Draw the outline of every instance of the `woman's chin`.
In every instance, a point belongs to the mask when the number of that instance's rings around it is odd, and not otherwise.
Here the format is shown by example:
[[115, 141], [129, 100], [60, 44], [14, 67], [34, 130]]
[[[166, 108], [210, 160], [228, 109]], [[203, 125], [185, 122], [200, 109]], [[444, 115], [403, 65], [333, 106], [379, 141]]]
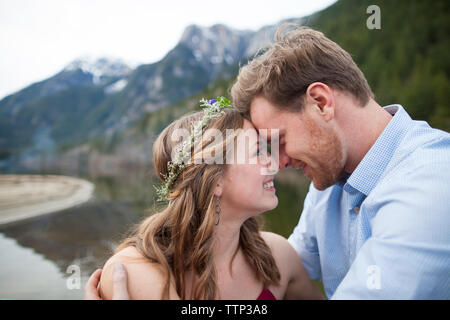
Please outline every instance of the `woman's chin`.
[[[254, 208], [257, 213], [257, 215], [262, 214], [268, 211], [275, 209], [278, 205], [278, 197], [274, 194], [270, 197], [266, 197], [268, 196], [263, 197], [259, 203], [259, 204], [258, 208]], [[261, 205], [262, 203], [262, 207]]]
[[268, 204], [262, 208], [260, 207], [256, 210], [254, 211], [258, 212], [254, 216], [260, 215], [264, 213], [272, 210], [276, 208], [278, 204], [278, 199], [275, 199], [277, 200], [273, 203], [271, 204]]
[[272, 202], [271, 204], [268, 204], [267, 209], [264, 211], [269, 211], [275, 209], [277, 207], [278, 203], [278, 199], [276, 195], [274, 193], [273, 197]]
[[271, 210], [275, 209], [278, 205], [278, 199], [275, 195], [275, 199], [274, 204]]

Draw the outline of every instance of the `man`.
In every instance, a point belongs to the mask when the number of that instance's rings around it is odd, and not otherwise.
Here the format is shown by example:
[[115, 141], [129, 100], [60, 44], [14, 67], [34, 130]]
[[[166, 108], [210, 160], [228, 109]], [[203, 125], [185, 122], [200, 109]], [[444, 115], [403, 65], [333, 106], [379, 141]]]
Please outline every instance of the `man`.
[[298, 28], [282, 35], [282, 28], [277, 34], [277, 41], [264, 53], [242, 68], [232, 90], [233, 105], [250, 119], [257, 129], [278, 129], [280, 142], [280, 168], [300, 168], [312, 181], [299, 222], [289, 239], [301, 258], [311, 279], [322, 280], [327, 297], [333, 299], [450, 299], [450, 293], [450, 145], [450, 134], [431, 128], [425, 121], [413, 121], [401, 105], [391, 105], [383, 108], [377, 103], [365, 78], [348, 53], [321, 33], [307, 28]]

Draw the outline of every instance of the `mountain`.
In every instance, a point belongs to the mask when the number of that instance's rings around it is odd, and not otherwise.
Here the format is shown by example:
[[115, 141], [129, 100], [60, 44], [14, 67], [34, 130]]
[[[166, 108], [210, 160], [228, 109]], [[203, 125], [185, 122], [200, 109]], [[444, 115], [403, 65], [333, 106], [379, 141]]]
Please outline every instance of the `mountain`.
[[229, 66], [237, 63], [246, 55], [248, 44], [255, 32], [249, 31], [242, 31], [233, 29], [220, 24], [216, 24], [209, 28], [193, 25], [187, 27], [183, 33], [180, 41], [180, 45], [186, 46], [193, 54], [196, 61], [206, 70], [208, 70], [209, 77], [212, 79], [216, 78], [218, 74], [225, 66]]
[[89, 84], [96, 85], [109, 84], [113, 81], [116, 81], [125, 78], [131, 71], [130, 67], [125, 64], [122, 60], [118, 59], [109, 59], [104, 57], [97, 59], [88, 56], [86, 57], [82, 57], [75, 60], [65, 67], [63, 71], [67, 72], [80, 70], [86, 74], [91, 75], [91, 83]]
[[131, 69], [120, 60], [110, 60], [103, 58], [95, 60], [86, 58], [75, 60], [54, 76], [42, 81], [35, 83], [16, 93], [8, 96], [0, 101], [0, 150], [7, 150], [11, 155], [28, 147], [34, 147], [38, 151], [45, 151], [61, 143], [75, 139], [81, 139], [85, 137], [84, 132], [78, 130], [78, 124], [83, 123], [86, 115], [92, 112], [93, 107], [103, 101], [121, 81], [126, 81]]
[[70, 63], [61, 71], [48, 79], [35, 83], [16, 93], [8, 96], [0, 101], [0, 111], [3, 116], [14, 116], [18, 113], [31, 102], [56, 94], [61, 91], [75, 87], [85, 86], [102, 85], [108, 84], [112, 82], [126, 77], [131, 70], [129, 67], [120, 60], [109, 60], [105, 58], [94, 60], [89, 57], [77, 59]]

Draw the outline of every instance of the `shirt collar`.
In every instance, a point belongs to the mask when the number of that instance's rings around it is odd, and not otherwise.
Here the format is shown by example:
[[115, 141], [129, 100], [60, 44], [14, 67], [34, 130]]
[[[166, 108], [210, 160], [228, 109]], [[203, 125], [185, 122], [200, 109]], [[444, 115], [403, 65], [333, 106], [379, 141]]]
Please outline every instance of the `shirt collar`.
[[367, 196], [375, 186], [386, 167], [392, 158], [404, 135], [412, 124], [412, 119], [401, 105], [397, 104], [384, 106], [384, 109], [393, 115], [393, 116], [386, 127], [351, 175], [344, 175], [338, 184], [348, 192], [353, 188]]

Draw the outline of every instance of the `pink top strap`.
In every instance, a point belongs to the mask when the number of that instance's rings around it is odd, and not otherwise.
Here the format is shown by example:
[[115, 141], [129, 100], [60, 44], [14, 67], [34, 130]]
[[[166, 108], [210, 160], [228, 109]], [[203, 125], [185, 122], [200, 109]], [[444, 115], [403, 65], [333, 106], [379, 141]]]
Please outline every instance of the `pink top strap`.
[[276, 300], [275, 296], [273, 295], [271, 291], [267, 289], [263, 289], [261, 293], [257, 299], [258, 300]]

